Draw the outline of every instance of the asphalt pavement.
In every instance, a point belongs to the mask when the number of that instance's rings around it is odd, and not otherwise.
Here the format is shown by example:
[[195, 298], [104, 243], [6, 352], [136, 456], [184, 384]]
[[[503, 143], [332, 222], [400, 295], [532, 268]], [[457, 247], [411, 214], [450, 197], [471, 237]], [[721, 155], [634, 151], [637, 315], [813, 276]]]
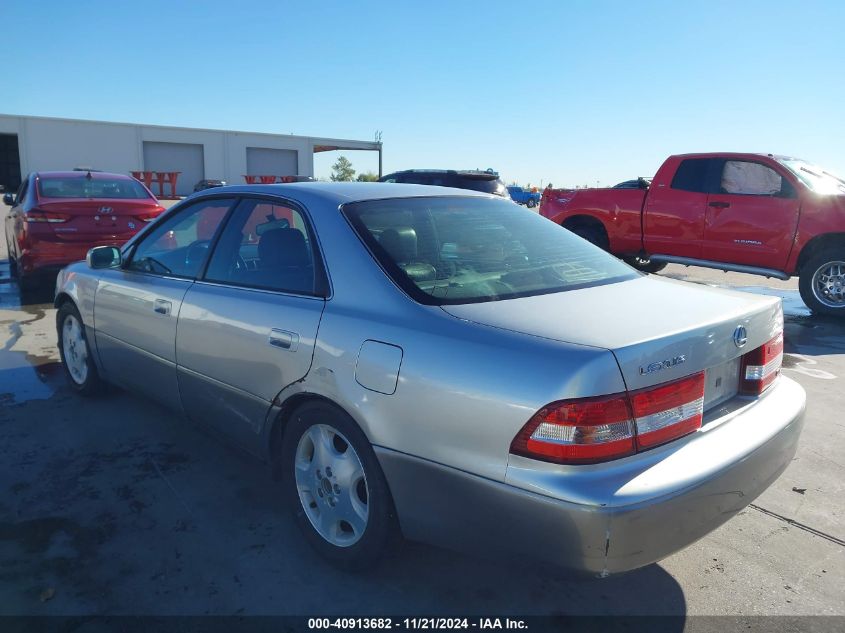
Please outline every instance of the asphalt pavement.
[[482, 558], [409, 543], [372, 572], [355, 576], [334, 570], [314, 554], [297, 531], [265, 467], [153, 403], [117, 389], [97, 400], [78, 397], [66, 388], [56, 347], [55, 315], [49, 290], [22, 302], [9, 274], [4, 240], [0, 239], [0, 615], [67, 615], [278, 614], [347, 615], [384, 613], [414, 615], [486, 614], [765, 615], [845, 615], [845, 420], [842, 394], [845, 381], [845, 323], [811, 316], [798, 298], [797, 281], [781, 282], [753, 276], [671, 266], [661, 274], [694, 282], [782, 296], [786, 314], [784, 373], [802, 384], [809, 395], [806, 425], [796, 458], [779, 480], [742, 513], [691, 547], [659, 563], [631, 573], [602, 580], [579, 578], [535, 564], [502, 563], [494, 550]]

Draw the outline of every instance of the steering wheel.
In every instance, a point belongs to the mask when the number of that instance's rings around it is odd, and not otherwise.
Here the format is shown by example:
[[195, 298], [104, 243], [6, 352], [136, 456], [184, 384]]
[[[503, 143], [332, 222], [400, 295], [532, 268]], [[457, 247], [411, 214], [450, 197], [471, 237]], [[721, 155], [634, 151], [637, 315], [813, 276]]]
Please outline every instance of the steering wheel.
[[199, 269], [206, 257], [210, 244], [210, 240], [197, 240], [189, 245], [186, 250], [185, 257], [185, 265], [188, 270], [192, 270]]

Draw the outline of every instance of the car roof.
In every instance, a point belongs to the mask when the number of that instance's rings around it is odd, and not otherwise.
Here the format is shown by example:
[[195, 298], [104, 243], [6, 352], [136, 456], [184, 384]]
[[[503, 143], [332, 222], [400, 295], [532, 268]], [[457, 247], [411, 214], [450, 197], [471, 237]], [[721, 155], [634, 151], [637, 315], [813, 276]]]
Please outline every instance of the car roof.
[[226, 193], [239, 194], [257, 194], [296, 197], [300, 195], [320, 198], [328, 202], [338, 204], [371, 200], [412, 197], [476, 197], [499, 198], [490, 194], [464, 189], [438, 186], [397, 183], [357, 182], [315, 182], [288, 183], [256, 185], [231, 185], [193, 194], [191, 199], [209, 196], [219, 196]]
[[492, 179], [501, 177], [498, 172], [485, 170], [461, 169], [457, 170], [451, 169], [407, 169], [389, 173], [382, 177], [404, 174], [446, 174], [455, 175], [478, 176], [488, 176]]
[[795, 158], [783, 155], [760, 152], [708, 152], [704, 153], [690, 153], [674, 155], [673, 157], [678, 159], [699, 158], [748, 158], [763, 157], [772, 158], [776, 160], [795, 160]]
[[125, 174], [96, 171], [78, 170], [73, 171], [39, 171], [33, 174], [37, 177], [85, 178], [89, 175], [93, 179], [114, 179], [135, 180]]

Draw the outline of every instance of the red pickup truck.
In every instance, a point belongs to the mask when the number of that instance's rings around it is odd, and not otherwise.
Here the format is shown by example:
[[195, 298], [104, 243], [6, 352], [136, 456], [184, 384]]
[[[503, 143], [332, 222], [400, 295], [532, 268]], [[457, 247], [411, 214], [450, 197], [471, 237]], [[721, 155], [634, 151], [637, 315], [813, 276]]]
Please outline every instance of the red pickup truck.
[[817, 313], [845, 316], [845, 181], [823, 169], [802, 160], [769, 154], [712, 153], [671, 156], [663, 163], [651, 183], [640, 178], [639, 188], [590, 189], [545, 189], [539, 213], [647, 272], [655, 272], [670, 262], [764, 275], [781, 279], [799, 276], [799, 290], [807, 306]]

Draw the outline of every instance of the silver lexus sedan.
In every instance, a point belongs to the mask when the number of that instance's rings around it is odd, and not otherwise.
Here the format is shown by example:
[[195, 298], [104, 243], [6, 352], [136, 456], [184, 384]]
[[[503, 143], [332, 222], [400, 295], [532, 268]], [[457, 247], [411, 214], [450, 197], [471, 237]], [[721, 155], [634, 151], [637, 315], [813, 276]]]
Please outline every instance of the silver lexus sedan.
[[602, 576], [651, 564], [702, 537], [745, 507], [780, 475], [795, 454], [806, 402], [802, 388], [781, 374], [783, 322], [780, 300], [645, 276], [554, 223], [499, 197], [448, 188], [372, 183], [299, 183], [215, 188], [190, 197], [155, 220], [121, 249], [100, 246], [59, 274], [55, 299], [60, 352], [71, 386], [82, 395], [96, 394], [106, 381], [149, 396], [222, 435], [267, 461], [308, 542], [337, 565], [354, 569], [373, 564], [397, 535], [450, 547], [533, 558]]

